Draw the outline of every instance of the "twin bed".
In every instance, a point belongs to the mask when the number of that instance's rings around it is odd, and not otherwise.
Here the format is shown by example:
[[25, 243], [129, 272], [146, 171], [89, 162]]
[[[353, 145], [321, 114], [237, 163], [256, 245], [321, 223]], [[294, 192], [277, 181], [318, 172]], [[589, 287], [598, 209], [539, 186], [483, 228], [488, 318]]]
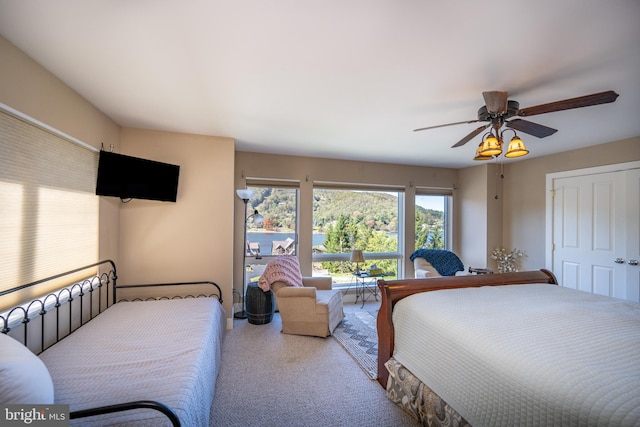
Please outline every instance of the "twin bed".
[[[52, 403], [69, 405], [71, 424], [86, 426], [118, 425], [122, 426], [157, 425], [208, 426], [215, 385], [221, 358], [221, 346], [226, 323], [220, 289], [214, 282], [190, 282], [152, 285], [118, 286], [115, 265], [110, 261], [105, 261], [109, 271], [97, 274], [67, 289], [36, 300], [25, 306], [16, 307], [0, 318], [0, 331], [34, 350], [18, 355], [0, 351], [0, 366], [7, 368], [6, 360], [19, 360], [22, 373], [30, 367], [41, 373], [36, 381], [13, 385], [27, 394], [29, 386], [35, 388], [34, 400], [52, 400], [40, 402], [29, 401], [29, 395], [14, 398], [26, 403]], [[153, 290], [155, 295], [168, 295], [159, 299], [143, 297], [130, 301], [121, 300], [124, 292]], [[35, 353], [40, 353], [36, 360], [25, 363]], [[16, 352], [22, 351], [11, 342]], [[53, 393], [41, 392], [51, 388]], [[191, 293], [196, 287], [200, 293]], [[190, 288], [185, 292], [179, 289]]]
[[529, 272], [389, 281], [380, 280], [378, 284], [382, 292], [382, 302], [377, 324], [379, 340], [378, 369], [379, 381], [387, 390], [387, 395], [426, 425], [580, 425], [640, 426], [640, 305], [560, 287], [550, 271]]

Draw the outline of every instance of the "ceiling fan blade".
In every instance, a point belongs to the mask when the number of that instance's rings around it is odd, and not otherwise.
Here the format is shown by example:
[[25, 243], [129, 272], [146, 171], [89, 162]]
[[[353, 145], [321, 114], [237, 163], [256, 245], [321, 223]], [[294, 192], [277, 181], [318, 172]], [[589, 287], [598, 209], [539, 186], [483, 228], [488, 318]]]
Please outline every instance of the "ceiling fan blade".
[[596, 105], [614, 102], [619, 95], [612, 90], [584, 96], [577, 97], [539, 105], [518, 110], [516, 114], [518, 116], [529, 116], [565, 110], [591, 106]]
[[494, 113], [498, 114], [503, 113], [507, 111], [507, 102], [508, 92], [504, 91], [488, 91], [482, 93], [484, 98], [488, 113]]
[[466, 136], [451, 147], [452, 148], [460, 147], [461, 146], [465, 144], [471, 140], [476, 136], [489, 127], [492, 124], [489, 124], [481, 126], [474, 130]]
[[419, 131], [444, 127], [455, 125], [463, 124], [467, 124], [479, 122], [481, 121], [477, 119], [473, 120], [456, 122], [445, 124], [426, 127], [415, 129], [413, 130], [414, 132]]
[[506, 123], [506, 126], [524, 133], [535, 136], [539, 138], [543, 138], [551, 135], [557, 132], [557, 130], [549, 127], [525, 120], [521, 119], [514, 119]]

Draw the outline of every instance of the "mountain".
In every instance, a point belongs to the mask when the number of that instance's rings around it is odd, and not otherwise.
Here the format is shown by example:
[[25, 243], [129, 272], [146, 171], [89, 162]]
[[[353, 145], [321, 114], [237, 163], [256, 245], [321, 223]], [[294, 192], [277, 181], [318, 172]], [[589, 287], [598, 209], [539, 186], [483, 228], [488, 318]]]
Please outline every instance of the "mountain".
[[[383, 192], [374, 192], [350, 190], [316, 189], [314, 193], [313, 208], [313, 222], [314, 232], [325, 232], [327, 226], [338, 219], [341, 214], [345, 214], [353, 219], [355, 224], [363, 223], [368, 227], [372, 227], [376, 230], [391, 232], [398, 232], [398, 199], [395, 195]], [[256, 193], [249, 203], [250, 210], [257, 209], [265, 218], [264, 227], [284, 231], [293, 229], [296, 218], [296, 190], [287, 188], [251, 187]], [[417, 218], [416, 223], [437, 224], [443, 224], [444, 212], [424, 208], [416, 205]]]

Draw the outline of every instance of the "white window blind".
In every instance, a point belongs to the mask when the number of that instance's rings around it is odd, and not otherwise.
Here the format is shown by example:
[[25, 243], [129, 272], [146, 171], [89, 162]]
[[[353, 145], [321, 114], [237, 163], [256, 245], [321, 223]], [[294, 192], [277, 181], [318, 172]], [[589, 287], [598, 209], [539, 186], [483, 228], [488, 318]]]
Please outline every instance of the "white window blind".
[[[0, 292], [15, 287], [96, 262], [98, 255], [98, 198], [95, 193], [98, 158], [98, 153], [42, 128], [21, 118], [0, 110], [0, 237]], [[62, 284], [52, 284], [47, 288], [27, 290], [18, 295], [0, 297], [0, 308], [15, 304], [22, 300], [49, 292], [51, 287]]]

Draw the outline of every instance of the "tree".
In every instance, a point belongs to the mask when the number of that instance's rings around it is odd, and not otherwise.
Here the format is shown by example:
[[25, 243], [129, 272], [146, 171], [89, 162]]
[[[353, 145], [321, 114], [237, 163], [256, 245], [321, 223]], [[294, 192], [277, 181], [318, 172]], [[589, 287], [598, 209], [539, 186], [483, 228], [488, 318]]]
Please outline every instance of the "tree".
[[[328, 253], [342, 253], [349, 252], [352, 248], [352, 239], [349, 232], [349, 217], [346, 215], [340, 215], [335, 225], [329, 224], [325, 237], [324, 245]], [[345, 268], [344, 264], [340, 262], [323, 262], [322, 267], [333, 273], [340, 273], [344, 272]]]
[[429, 234], [428, 244], [427, 247], [431, 249], [444, 249], [444, 235], [443, 231], [441, 227], [435, 226]]
[[[369, 237], [365, 251], [368, 252], [397, 252], [397, 240], [390, 237], [386, 232], [380, 231], [373, 231], [370, 238]], [[368, 268], [375, 264], [387, 274], [397, 275], [397, 261], [388, 259], [386, 260], [373, 260], [365, 263], [367, 269]]]
[[274, 223], [273, 219], [270, 217], [266, 217], [268, 218], [264, 218], [263, 224], [263, 228], [266, 230], [271, 230], [273, 229], [275, 224]]
[[415, 219], [416, 217], [415, 226], [415, 234], [416, 240], [415, 249], [419, 249], [425, 247], [426, 247], [428, 237], [429, 233], [429, 229], [426, 223], [424, 216], [420, 214], [416, 208]]

